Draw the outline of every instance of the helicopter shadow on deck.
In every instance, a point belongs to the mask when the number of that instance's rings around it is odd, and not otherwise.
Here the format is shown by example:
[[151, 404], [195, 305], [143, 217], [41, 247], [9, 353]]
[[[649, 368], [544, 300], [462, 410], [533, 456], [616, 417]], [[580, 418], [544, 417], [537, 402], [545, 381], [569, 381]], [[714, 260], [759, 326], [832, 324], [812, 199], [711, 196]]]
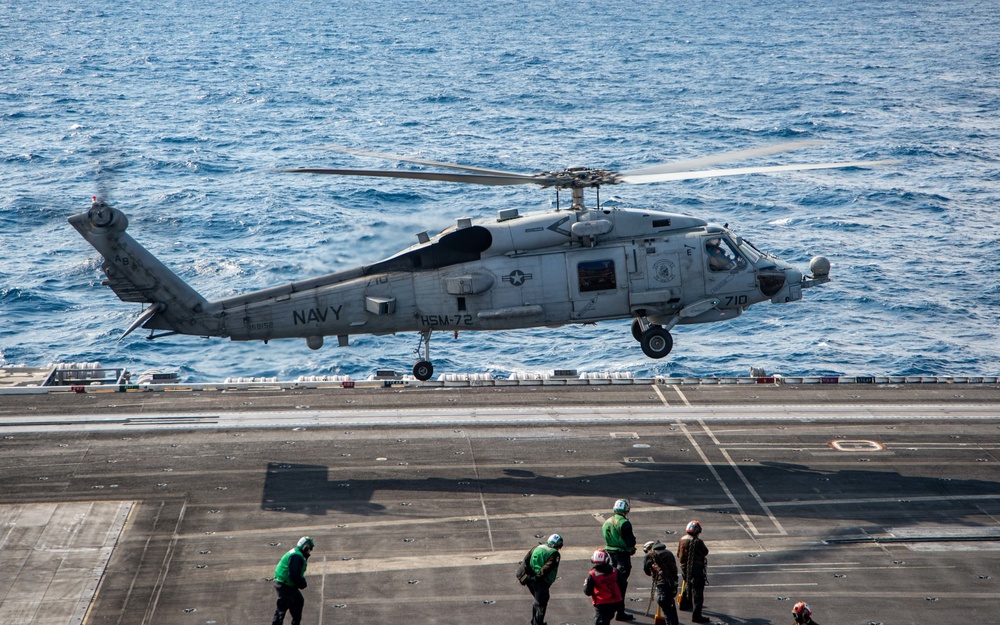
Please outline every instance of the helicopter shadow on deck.
[[[502, 477], [476, 479], [473, 475], [450, 477], [405, 477], [330, 480], [328, 466], [269, 462], [260, 505], [264, 510], [315, 515], [342, 512], [364, 515], [390, 514], [387, 507], [416, 499], [407, 495], [444, 493], [482, 497], [519, 495], [613, 500], [620, 497], [631, 498], [633, 508], [643, 504], [680, 506], [708, 513], [736, 514], [735, 505], [717, 503], [726, 499], [704, 464], [623, 465], [623, 471], [559, 477], [520, 469], [504, 469]], [[769, 462], [739, 468], [769, 507], [769, 512], [779, 520], [814, 519], [880, 526], [890, 522], [896, 526], [929, 522], [962, 524], [962, 517], [1000, 511], [1000, 482], [975, 479], [958, 479], [902, 475], [894, 471], [864, 470], [818, 470], [805, 465]], [[741, 496], [736, 488], [732, 489], [747, 514], [763, 514], [751, 496]], [[714, 467], [728, 486], [741, 482], [729, 466]], [[390, 501], [379, 495], [382, 491], [397, 494], [401, 501]]]

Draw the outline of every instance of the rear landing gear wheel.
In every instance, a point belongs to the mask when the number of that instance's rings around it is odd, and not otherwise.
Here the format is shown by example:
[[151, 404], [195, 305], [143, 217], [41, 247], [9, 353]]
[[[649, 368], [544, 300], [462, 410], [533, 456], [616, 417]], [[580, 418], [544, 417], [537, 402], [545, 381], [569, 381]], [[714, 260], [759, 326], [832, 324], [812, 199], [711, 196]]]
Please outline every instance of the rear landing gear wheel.
[[642, 334], [640, 340], [640, 344], [643, 352], [649, 357], [655, 359], [659, 359], [664, 357], [669, 354], [672, 349], [673, 343], [672, 337], [668, 331], [659, 326], [652, 326]]
[[429, 380], [433, 374], [433, 366], [431, 362], [425, 360], [421, 360], [414, 365], [412, 371], [414, 376], [417, 380], [424, 381]]

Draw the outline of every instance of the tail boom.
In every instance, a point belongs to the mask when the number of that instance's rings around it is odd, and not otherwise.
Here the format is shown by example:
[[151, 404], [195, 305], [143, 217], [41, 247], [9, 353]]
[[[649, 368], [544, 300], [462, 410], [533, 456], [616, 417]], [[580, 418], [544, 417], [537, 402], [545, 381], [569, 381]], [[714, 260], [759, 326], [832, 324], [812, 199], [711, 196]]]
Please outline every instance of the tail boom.
[[164, 330], [174, 333], [214, 336], [219, 335], [219, 322], [210, 303], [125, 232], [129, 222], [124, 213], [96, 199], [89, 211], [68, 217], [68, 221], [103, 257], [102, 269], [107, 278], [101, 283], [111, 288], [122, 301], [152, 304], [128, 330], [127, 334], [141, 326], [153, 330]]

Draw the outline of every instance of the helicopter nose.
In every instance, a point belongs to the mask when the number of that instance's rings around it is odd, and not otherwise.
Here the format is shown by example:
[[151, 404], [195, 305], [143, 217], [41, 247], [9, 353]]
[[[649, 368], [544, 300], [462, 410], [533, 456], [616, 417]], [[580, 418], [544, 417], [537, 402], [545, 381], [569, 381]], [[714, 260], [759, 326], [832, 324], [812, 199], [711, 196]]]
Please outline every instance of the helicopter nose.
[[778, 296], [787, 283], [787, 278], [783, 268], [773, 267], [759, 271], [757, 278], [758, 287], [764, 296], [773, 298]]
[[780, 267], [782, 271], [783, 283], [781, 289], [772, 296], [771, 301], [774, 303], [786, 303], [798, 300], [802, 298], [802, 281], [803, 273], [795, 267], [787, 264], [781, 263]]
[[762, 294], [770, 298], [773, 303], [785, 303], [802, 299], [802, 285], [803, 273], [791, 264], [777, 259], [772, 259], [773, 264], [769, 267], [759, 270], [757, 279], [759, 288]]
[[801, 271], [794, 267], [789, 267], [785, 269], [786, 283], [792, 285], [797, 285], [801, 282], [803, 275]]

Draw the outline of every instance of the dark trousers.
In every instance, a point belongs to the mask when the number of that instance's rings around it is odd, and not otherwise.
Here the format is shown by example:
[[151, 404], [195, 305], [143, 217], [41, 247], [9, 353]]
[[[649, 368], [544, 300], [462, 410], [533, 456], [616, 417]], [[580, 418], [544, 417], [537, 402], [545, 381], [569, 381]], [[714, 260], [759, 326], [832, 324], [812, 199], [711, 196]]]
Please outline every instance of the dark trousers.
[[595, 625], [610, 625], [611, 622], [619, 608], [619, 603], [609, 603], [609, 604], [594, 605], [595, 613]]
[[618, 576], [618, 584], [622, 597], [622, 602], [619, 603], [617, 612], [620, 616], [625, 614], [625, 603], [628, 580], [632, 567], [630, 553], [619, 551], [608, 551], [611, 563], [617, 570]]
[[534, 601], [532, 608], [532, 614], [531, 625], [545, 625], [545, 616], [550, 596], [549, 585], [543, 581], [536, 578], [529, 581], [527, 586], [533, 597]]
[[658, 584], [656, 587], [656, 601], [662, 612], [668, 625], [678, 625], [679, 621], [677, 610], [676, 601], [675, 601], [677, 592], [676, 587], [665, 584]]
[[291, 613], [291, 625], [299, 625], [301, 620], [304, 599], [299, 589], [278, 582], [274, 582], [277, 595], [276, 609], [272, 621], [272, 625], [282, 625], [285, 617], [286, 611]]
[[695, 575], [687, 581], [682, 599], [680, 608], [683, 610], [692, 609], [692, 619], [698, 619], [702, 616], [702, 612], [704, 600], [704, 590], [707, 580], [706, 575]]

